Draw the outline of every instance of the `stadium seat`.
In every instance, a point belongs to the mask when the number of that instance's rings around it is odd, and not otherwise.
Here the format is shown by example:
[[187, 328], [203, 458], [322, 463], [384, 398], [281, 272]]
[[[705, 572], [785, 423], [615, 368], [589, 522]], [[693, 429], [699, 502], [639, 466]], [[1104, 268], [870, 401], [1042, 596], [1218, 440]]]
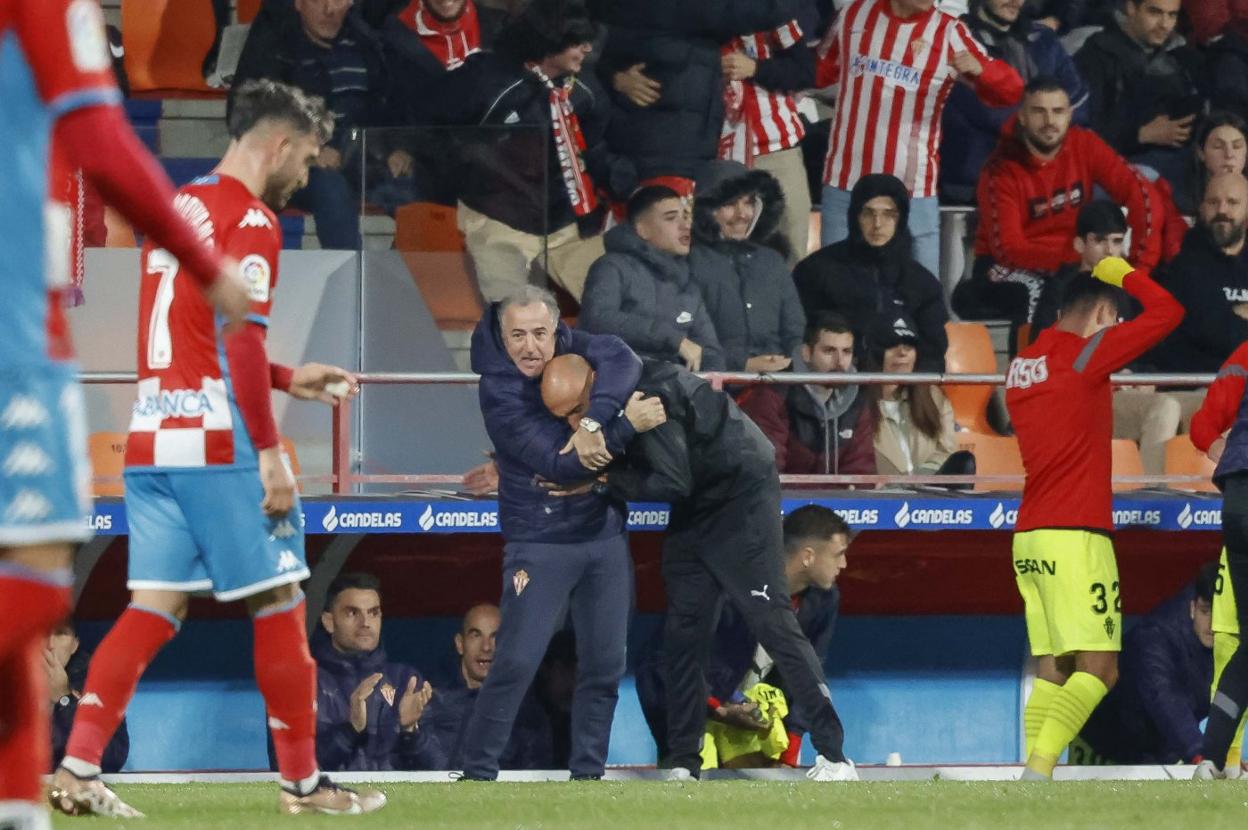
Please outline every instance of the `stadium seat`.
[[1174, 489], [1189, 492], [1217, 492], [1217, 487], [1212, 483], [1211, 478], [1216, 466], [1207, 456], [1193, 445], [1188, 434], [1183, 434], [1170, 439], [1165, 445], [1165, 474], [1170, 475], [1200, 475], [1204, 480], [1199, 482], [1169, 485]]
[[216, 34], [216, 23], [211, 0], [122, 0], [121, 12], [126, 72], [132, 92], [169, 91], [208, 93], [213, 91], [205, 82], [203, 76], [203, 62], [213, 44]]
[[970, 451], [975, 457], [977, 475], [1016, 475], [1020, 477], [1020, 481], [1010, 482], [984, 482], [975, 485], [975, 491], [1019, 491], [1023, 488], [1021, 478], [1024, 470], [1017, 439], [1011, 436], [1001, 436], [994, 434], [986, 434], [973, 432], [958, 432], [956, 436], [959, 449]]
[[[980, 323], [951, 322], [946, 324], [948, 339], [948, 349], [946, 353], [946, 371], [952, 373], [974, 373], [991, 374], [997, 371], [996, 357], [990, 335], [986, 326]], [[995, 435], [996, 431], [990, 425], [987, 419], [987, 407], [992, 394], [992, 387], [985, 385], [953, 385], [944, 385], [942, 389], [951, 402], [958, 425], [967, 430], [985, 435]]]
[[258, 13], [262, 4], [262, 0], [237, 0], [236, 12], [238, 23], [250, 23], [254, 20]]
[[119, 480], [104, 482], [93, 480], [92, 492], [95, 497], [119, 497], [124, 495], [124, 484], [120, 479], [123, 473], [127, 434], [123, 432], [96, 432], [89, 435], [88, 442], [89, 457], [94, 478], [115, 478]]
[[471, 273], [462, 234], [458, 231], [455, 208], [429, 203], [411, 203], [398, 208], [395, 215], [396, 227], [394, 246], [402, 255], [439, 329], [446, 330], [472, 330], [485, 310]]
[[[1122, 476], [1140, 476], [1144, 475], [1143, 463], [1138, 444], [1134, 440], [1124, 439], [1117, 439], [1112, 441], [1112, 474], [1115, 478]], [[1146, 485], [1139, 483], [1123, 483], [1115, 482], [1112, 489], [1116, 492], [1122, 492], [1143, 489]]]

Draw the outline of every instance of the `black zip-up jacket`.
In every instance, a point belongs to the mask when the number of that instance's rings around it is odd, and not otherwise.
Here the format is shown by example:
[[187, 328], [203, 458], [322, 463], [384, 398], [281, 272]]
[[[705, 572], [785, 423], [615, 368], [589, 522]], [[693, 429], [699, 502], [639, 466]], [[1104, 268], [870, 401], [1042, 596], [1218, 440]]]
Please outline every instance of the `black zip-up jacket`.
[[[549, 89], [531, 72], [498, 54], [482, 53], [471, 56], [462, 68], [446, 74], [439, 123], [493, 128], [464, 134], [460, 149], [462, 191], [459, 198], [471, 208], [526, 234], [545, 235], [577, 221], [572, 207], [553, 140]], [[595, 186], [622, 200], [630, 195], [637, 183], [636, 169], [628, 160], [609, 151], [603, 139], [610, 116], [610, 103], [591, 70], [577, 75], [570, 100], [585, 139], [584, 161]], [[588, 217], [583, 223], [590, 226], [594, 221]], [[563, 77], [552, 81], [563, 84]]]
[[[328, 73], [319, 69], [313, 73], [305, 72], [300, 65], [300, 55], [310, 42], [303, 30], [300, 18], [289, 0], [277, 0], [263, 5], [251, 27], [233, 79], [234, 86], [253, 79], [267, 79], [295, 86], [306, 93], [330, 100], [332, 91], [331, 81]], [[331, 145], [342, 150], [352, 128], [361, 128], [385, 126], [395, 123], [390, 112], [386, 95], [390, 82], [379, 37], [358, 12], [353, 10], [345, 19], [341, 36], [349, 36], [358, 46], [365, 60], [369, 75], [370, 105], [356, 124], [336, 124]]]
[[[413, 127], [436, 123], [439, 119], [437, 114], [444, 104], [442, 97], [447, 70], [439, 59], [426, 46], [424, 40], [394, 14], [387, 18], [380, 30], [385, 56], [391, 71], [389, 101], [396, 122]], [[506, 13], [478, 4], [476, 6], [482, 50], [490, 50], [506, 19]]]
[[630, 500], [667, 502], [672, 506], [672, 527], [680, 528], [704, 514], [714, 513], [733, 499], [750, 494], [770, 479], [778, 487], [773, 447], [757, 426], [736, 406], [731, 397], [681, 367], [659, 361], [645, 360], [637, 390], [661, 398], [667, 415], [666, 424], [637, 436], [629, 444], [624, 460], [607, 472], [610, 490]]
[[1234, 306], [1248, 304], [1248, 247], [1236, 257], [1226, 255], [1216, 244], [1205, 226], [1197, 225], [1188, 231], [1179, 254], [1159, 273], [1159, 281], [1180, 303], [1187, 312], [1179, 326], [1146, 357], [1147, 362], [1161, 372], [1216, 373], [1235, 349], [1248, 338], [1248, 322], [1235, 313]]
[[[663, 86], [660, 100], [648, 107], [639, 107], [612, 90], [613, 117], [607, 138], [613, 150], [634, 160], [641, 178], [670, 175], [694, 178], [702, 162], [716, 158], [724, 117], [721, 46], [734, 37], [773, 29], [791, 20], [809, 17], [804, 0], [603, 0], [598, 17], [608, 26], [608, 35], [597, 70], [609, 90], [614, 73], [644, 62], [644, 72]], [[762, 70], [758, 83], [768, 88], [797, 88], [790, 67], [783, 62]], [[809, 70], [813, 79], [813, 58], [806, 56], [811, 62]], [[800, 58], [796, 75], [802, 75]]]
[[1201, 111], [1197, 82], [1201, 72], [1201, 57], [1177, 35], [1159, 49], [1146, 49], [1115, 24], [1092, 36], [1075, 56], [1075, 63], [1089, 90], [1088, 114], [1090, 126], [1121, 155], [1130, 156], [1151, 148], [1138, 142], [1138, 130], [1160, 114], [1180, 117]]

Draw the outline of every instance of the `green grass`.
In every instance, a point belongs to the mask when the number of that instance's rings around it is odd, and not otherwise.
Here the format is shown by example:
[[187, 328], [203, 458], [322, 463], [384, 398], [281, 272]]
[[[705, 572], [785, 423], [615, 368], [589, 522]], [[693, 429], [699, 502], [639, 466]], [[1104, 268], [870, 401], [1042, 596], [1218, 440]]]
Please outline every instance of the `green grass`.
[[55, 828], [175, 830], [273, 830], [280, 827], [459, 828], [466, 830], [526, 830], [669, 828], [705, 828], [716, 830], [847, 830], [889, 828], [908, 830], [1029, 830], [1106, 830], [1151, 828], [1215, 830], [1244, 827], [1248, 820], [1248, 782], [1167, 782], [963, 783], [946, 781], [850, 784], [768, 783], [734, 781], [691, 784], [640, 782], [497, 784], [390, 784], [382, 786], [390, 804], [378, 814], [362, 817], [282, 817], [275, 814], [276, 794], [273, 785], [135, 785], [117, 788], [120, 795], [149, 816], [146, 821], [110, 821], [56, 817]]

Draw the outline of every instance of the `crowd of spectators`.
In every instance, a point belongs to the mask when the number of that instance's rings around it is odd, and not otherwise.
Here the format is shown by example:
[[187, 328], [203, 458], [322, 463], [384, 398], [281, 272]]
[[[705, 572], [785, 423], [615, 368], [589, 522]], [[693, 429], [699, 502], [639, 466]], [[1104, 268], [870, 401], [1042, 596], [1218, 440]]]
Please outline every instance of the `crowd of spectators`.
[[[1214, 371], [1247, 332], [1248, 284], [1240, 252], [1247, 210], [1238, 183], [1248, 157], [1247, 13], [1237, 3], [1170, 0], [759, 0], [753, 2], [629, 0], [370, 0], [268, 0], [253, 27], [235, 80], [273, 76], [325, 96], [337, 118], [336, 134], [296, 204], [314, 212], [323, 247], [357, 247], [360, 200], [391, 210], [410, 200], [454, 206], [480, 294], [488, 303], [524, 283], [554, 281], [579, 303], [581, 328], [620, 336], [639, 353], [699, 370], [776, 372], [815, 367], [903, 366], [869, 336], [896, 323], [914, 332], [914, 370], [943, 371], [949, 318], [1010, 321], [1012, 349], [1051, 323], [1063, 288], [1086, 271], [1106, 234], [1121, 238], [1124, 257], [1158, 275], [1192, 313], [1174, 336], [1136, 366], [1136, 370]], [[837, 425], [827, 447], [781, 454], [782, 471], [843, 471], [841, 447], [858, 428], [853, 386], [755, 395], [746, 406], [774, 412], [770, 434], [779, 442], [778, 412], [806, 411], [820, 434]], [[897, 420], [949, 455], [948, 402], [874, 390], [863, 426], [887, 445], [853, 472], [940, 468], [897, 455]], [[1120, 435], [1140, 442], [1147, 472], [1160, 473], [1165, 440], [1184, 430], [1200, 394], [1122, 391]], [[940, 204], [976, 207], [973, 265], [947, 302], [938, 232]], [[847, 364], [828, 358], [806, 323], [838, 314], [855, 346]], [[1078, 227], [1083, 208], [1101, 202], [1090, 229]], [[1125, 213], [1125, 233], [1104, 226]], [[806, 434], [796, 415], [785, 434]]]

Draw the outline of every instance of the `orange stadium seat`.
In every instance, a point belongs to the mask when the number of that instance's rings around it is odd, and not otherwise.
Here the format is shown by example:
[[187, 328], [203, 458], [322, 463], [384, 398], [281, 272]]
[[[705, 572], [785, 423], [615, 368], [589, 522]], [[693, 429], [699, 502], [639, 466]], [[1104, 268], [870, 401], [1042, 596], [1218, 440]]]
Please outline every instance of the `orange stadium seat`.
[[1189, 435], [1185, 434], [1174, 437], [1165, 444], [1165, 474], [1170, 475], [1200, 475], [1204, 480], [1200, 482], [1170, 485], [1174, 489], [1192, 492], [1217, 492], [1217, 487], [1212, 483], [1211, 478], [1216, 466], [1208, 457], [1193, 445]]
[[237, 0], [236, 12], [238, 23], [243, 24], [250, 23], [254, 20], [258, 13], [262, 4], [262, 0]]
[[[94, 478], [113, 478], [120, 479], [124, 471], [124, 462], [127, 434], [123, 432], [97, 432], [89, 434], [88, 443], [89, 457]], [[124, 495], [124, 483], [118, 480], [105, 482], [93, 481], [92, 493], [97, 497], [119, 497]]]
[[132, 92], [142, 92], [158, 90], [204, 93], [214, 92], [204, 82], [202, 65], [215, 39], [216, 23], [211, 0], [122, 0], [121, 9], [125, 68]]
[[398, 208], [395, 215], [396, 227], [394, 246], [402, 255], [437, 325], [444, 330], [471, 330], [482, 316], [484, 308], [471, 272], [462, 234], [458, 231], [455, 208], [429, 203], [411, 203]]
[[[946, 324], [948, 339], [948, 349], [946, 353], [946, 370], [951, 373], [995, 373], [997, 369], [995, 354], [988, 329], [981, 323], [951, 322]], [[965, 429], [985, 435], [995, 435], [996, 431], [989, 425], [987, 418], [987, 407], [992, 394], [992, 387], [985, 385], [966, 385], [954, 384], [941, 387], [953, 406], [956, 422]]]
[[[1144, 475], [1142, 459], [1139, 448], [1135, 441], [1127, 439], [1114, 439], [1112, 443], [1112, 473], [1113, 477], [1128, 476], [1140, 476]], [[1142, 489], [1147, 485], [1139, 483], [1123, 483], [1115, 482], [1112, 489], [1116, 492], [1121, 492]]]
[[1017, 491], [1022, 489], [1021, 477], [1024, 470], [1017, 439], [1011, 436], [1003, 436], [973, 432], [958, 432], [956, 436], [959, 449], [970, 451], [975, 457], [977, 475], [1017, 475], [1021, 480], [1014, 482], [992, 482], [980, 483], [975, 486], [976, 491], [992, 491], [996, 490]]

